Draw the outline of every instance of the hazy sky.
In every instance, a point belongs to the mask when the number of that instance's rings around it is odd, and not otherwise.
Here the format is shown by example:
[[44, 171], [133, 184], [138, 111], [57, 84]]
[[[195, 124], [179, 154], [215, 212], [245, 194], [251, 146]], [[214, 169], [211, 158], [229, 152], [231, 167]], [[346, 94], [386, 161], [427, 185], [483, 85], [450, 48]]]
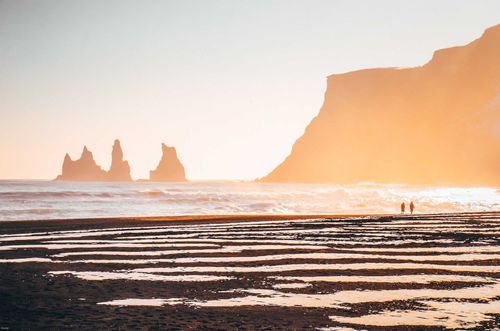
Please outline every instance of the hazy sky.
[[421, 65], [430, 59], [435, 49], [468, 43], [481, 35], [485, 28], [500, 23], [500, 0], [400, 1], [305, 1], [282, 0], [174, 1], [56, 1], [0, 0], [0, 178], [53, 178], [60, 172], [64, 153], [69, 152], [73, 159], [78, 158], [85, 143], [93, 153], [97, 163], [107, 169], [110, 163], [111, 147], [115, 138], [121, 139], [125, 157], [130, 162], [133, 178], [147, 178], [149, 170], [155, 168], [161, 155], [161, 142], [175, 146], [190, 179], [252, 179], [265, 175], [288, 155], [293, 143], [320, 109], [328, 75], [368, 67], [405, 66]]

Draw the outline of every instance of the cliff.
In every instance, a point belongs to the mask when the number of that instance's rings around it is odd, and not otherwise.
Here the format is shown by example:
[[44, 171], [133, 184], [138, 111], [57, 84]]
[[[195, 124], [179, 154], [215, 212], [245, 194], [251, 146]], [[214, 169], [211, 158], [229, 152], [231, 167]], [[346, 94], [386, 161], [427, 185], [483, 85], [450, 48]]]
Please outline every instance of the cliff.
[[268, 182], [321, 182], [344, 183], [367, 182], [420, 184], [484, 185], [500, 185], [500, 24], [489, 29], [478, 39], [467, 45], [436, 51], [428, 63], [420, 67], [402, 69], [386, 68], [362, 70], [329, 76], [323, 105], [320, 111], [293, 146], [291, 153], [284, 161], [262, 180]]
[[92, 153], [84, 146], [80, 159], [73, 161], [70, 156], [66, 153], [63, 163], [61, 175], [57, 176], [56, 180], [81, 181], [131, 181], [129, 162], [123, 160], [123, 154], [119, 140], [115, 140], [112, 151], [112, 163], [109, 171], [105, 171], [94, 161]]
[[184, 168], [177, 156], [176, 151], [174, 147], [169, 147], [162, 143], [162, 156], [160, 162], [155, 170], [150, 171], [150, 181], [160, 181], [177, 182], [186, 181], [185, 172]]

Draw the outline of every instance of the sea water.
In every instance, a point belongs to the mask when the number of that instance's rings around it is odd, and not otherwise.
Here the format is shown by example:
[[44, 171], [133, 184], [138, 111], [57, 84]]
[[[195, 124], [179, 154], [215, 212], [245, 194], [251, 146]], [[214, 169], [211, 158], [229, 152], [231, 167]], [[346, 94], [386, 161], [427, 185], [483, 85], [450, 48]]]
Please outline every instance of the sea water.
[[485, 211], [500, 210], [500, 190], [495, 188], [427, 187], [416, 186], [371, 184], [367, 183], [350, 185], [316, 184], [278, 184], [247, 182], [209, 182], [165, 183], [120, 183], [66, 182], [19, 180], [2, 180], [0, 184], [0, 221], [17, 220], [136, 216], [188, 215], [211, 214], [354, 214], [377, 213], [398, 213], [400, 202], [414, 200], [417, 213], [442, 212]]

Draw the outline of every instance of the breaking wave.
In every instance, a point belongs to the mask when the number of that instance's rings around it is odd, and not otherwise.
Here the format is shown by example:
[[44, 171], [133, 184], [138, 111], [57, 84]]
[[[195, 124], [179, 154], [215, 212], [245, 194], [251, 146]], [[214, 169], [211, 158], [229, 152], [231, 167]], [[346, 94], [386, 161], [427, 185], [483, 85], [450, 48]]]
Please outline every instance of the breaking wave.
[[204, 214], [340, 214], [391, 213], [398, 212], [401, 201], [415, 201], [418, 213], [441, 212], [484, 211], [500, 210], [500, 190], [496, 188], [423, 187], [398, 185], [383, 185], [364, 183], [353, 185], [324, 185], [221, 182], [159, 183], [92, 183], [40, 181], [0, 181], [0, 221], [6, 220], [80, 218], [126, 216], [146, 216]]

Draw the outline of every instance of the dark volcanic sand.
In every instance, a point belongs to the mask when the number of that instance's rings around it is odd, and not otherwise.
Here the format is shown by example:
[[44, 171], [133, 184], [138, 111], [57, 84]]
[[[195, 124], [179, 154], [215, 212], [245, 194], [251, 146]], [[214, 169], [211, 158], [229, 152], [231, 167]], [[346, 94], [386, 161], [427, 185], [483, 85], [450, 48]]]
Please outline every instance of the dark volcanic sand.
[[[448, 297], [429, 299], [418, 298], [375, 302], [346, 303], [341, 306], [287, 307], [280, 305], [251, 305], [236, 307], [200, 307], [191, 303], [217, 299], [241, 298], [256, 294], [244, 293], [245, 289], [273, 290], [284, 293], [313, 295], [339, 293], [346, 291], [375, 291], [411, 289], [457, 290], [490, 285], [500, 281], [500, 213], [472, 213], [466, 214], [333, 218], [277, 223], [266, 222], [294, 218], [290, 216], [213, 217], [199, 220], [174, 218], [11, 222], [0, 223], [0, 319], [0, 329], [24, 330], [59, 329], [97, 330], [108, 329], [191, 329], [208, 330], [231, 329], [257, 329], [282, 330], [350, 327], [357, 330], [438, 330], [446, 328], [430, 318], [426, 325], [362, 325], [335, 321], [330, 316], [354, 317], [391, 311], [424, 311], [430, 308], [422, 301], [487, 303], [500, 299], [500, 293], [493, 293], [487, 298], [472, 298], [457, 300]], [[122, 272], [137, 268], [164, 267], [246, 267], [309, 264], [337, 265], [374, 262], [379, 263], [421, 263], [428, 266], [410, 269], [367, 268], [363, 269], [307, 269], [266, 272], [202, 272], [170, 272], [156, 275], [210, 275], [233, 277], [227, 280], [205, 281], [108, 280], [85, 280], [70, 274], [54, 275], [50, 271], [97, 271]], [[301, 281], [275, 279], [274, 276], [388, 276], [453, 275], [449, 281], [428, 283], [355, 281], [349, 282], [309, 282], [305, 288], [277, 289], [272, 285]], [[244, 257], [288, 254], [327, 253], [352, 254], [351, 248], [364, 248], [360, 256], [335, 259], [301, 258], [262, 261], [186, 262], [178, 263], [175, 259], [191, 257]], [[267, 248], [237, 252], [182, 252], [159, 256], [143, 255], [99, 255], [53, 256], [60, 253], [93, 251], [134, 252], [213, 249], [230, 246], [271, 245], [270, 240], [286, 240], [287, 249]], [[405, 248], [439, 247], [444, 248], [462, 247], [466, 249], [477, 246], [493, 248], [491, 252], [477, 254], [497, 255], [489, 259], [455, 260], [456, 252], [405, 252]], [[117, 244], [129, 237], [141, 237], [146, 247], [90, 247], [48, 249], [44, 247], [5, 247], [23, 245], [52, 245], [59, 241], [91, 245], [98, 240]], [[164, 299], [179, 298], [185, 300], [184, 304], [155, 307], [98, 305], [97, 303], [129, 298], [144, 299]], [[49, 238], [47, 232], [126, 228], [136, 227], [166, 228], [172, 232], [136, 232], [100, 234], [79, 236], [81, 232], [51, 234], [60, 238]], [[480, 315], [473, 324], [468, 317], [460, 329], [498, 330], [500, 311]], [[181, 244], [207, 244], [207, 239], [225, 239], [214, 243], [215, 247], [148, 247], [148, 238], [164, 240], [162, 244], [174, 243], [190, 238]], [[498, 267], [488, 271], [441, 270], [439, 265]], [[135, 260], [166, 259], [162, 262], [144, 261], [140, 264], [84, 262], [88, 260]], [[411, 260], [415, 255], [432, 256], [446, 253], [451, 259], [442, 261]], [[6, 260], [35, 257], [52, 259], [47, 262], [12, 263]], [[40, 239], [25, 237], [9, 240], [7, 235], [40, 232]], [[476, 276], [481, 281], [473, 282], [454, 280], [453, 276]], [[220, 224], [221, 228], [201, 230], [196, 224]], [[399, 252], [374, 252], [373, 248], [400, 248]], [[233, 222], [247, 221], [263, 221], [257, 226], [251, 223], [233, 226]], [[321, 249], [306, 249], [295, 245], [328, 246]], [[242, 242], [237, 239], [246, 239], [252, 242]], [[430, 269], [429, 263], [439, 267]], [[172, 228], [179, 225], [187, 226], [182, 228]]]

